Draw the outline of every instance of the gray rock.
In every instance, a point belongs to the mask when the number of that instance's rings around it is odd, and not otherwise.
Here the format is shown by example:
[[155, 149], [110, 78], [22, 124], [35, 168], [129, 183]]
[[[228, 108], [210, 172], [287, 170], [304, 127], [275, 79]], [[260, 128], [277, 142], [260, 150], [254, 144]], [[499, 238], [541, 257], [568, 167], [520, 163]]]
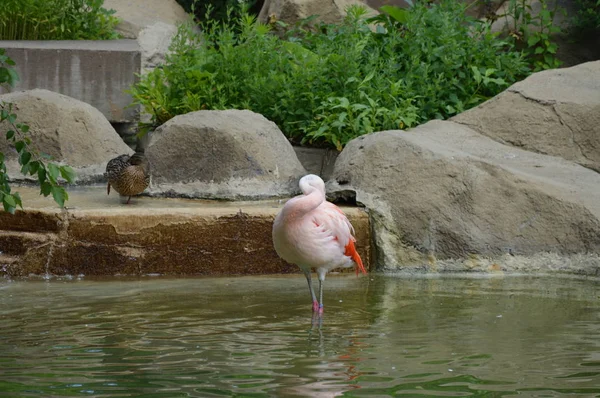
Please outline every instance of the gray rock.
[[172, 25], [161, 22], [157, 22], [142, 29], [139, 33], [138, 42], [142, 51], [142, 70], [152, 69], [164, 63], [172, 38], [177, 34], [177, 27]]
[[[49, 155], [56, 161], [68, 164], [78, 171], [78, 182], [100, 181], [106, 164], [112, 158], [121, 154], [134, 153], [122, 140], [106, 118], [100, 111], [88, 104], [67, 96], [47, 90], [35, 89], [0, 95], [0, 102], [13, 103], [18, 122], [29, 125], [34, 148]], [[6, 156], [10, 177], [17, 179], [23, 178], [19, 171], [17, 160], [18, 155], [14, 149], [8, 146], [8, 142], [3, 137], [0, 141], [0, 149]], [[5, 121], [0, 127], [3, 136], [9, 128]]]
[[150, 190], [152, 195], [224, 199], [256, 199], [273, 197], [288, 196], [298, 191], [298, 178], [307, 173], [299, 161], [290, 143], [276, 125], [260, 115], [246, 110], [227, 110], [223, 111], [199, 111], [177, 116], [158, 128], [152, 135], [146, 154], [152, 166], [152, 182]]
[[469, 126], [477, 131], [501, 142], [533, 151], [563, 157], [600, 172], [600, 60], [569, 68], [550, 70], [533, 74], [523, 81], [516, 83], [504, 92], [488, 101], [451, 119], [456, 122]]
[[178, 4], [176, 0], [104, 0], [104, 8], [108, 9], [112, 9], [116, 11], [115, 15], [122, 20], [116, 29], [126, 38], [137, 38], [140, 31], [147, 27], [159, 22], [175, 26], [181, 23], [188, 21], [189, 17], [182, 7]]
[[435, 270], [443, 264], [458, 260], [464, 270], [476, 268], [483, 259], [492, 264], [512, 255], [527, 256], [546, 252], [567, 255], [583, 253], [600, 253], [600, 174], [559, 158], [529, 152], [501, 144], [462, 125], [447, 121], [433, 121], [409, 131], [386, 131], [363, 136], [350, 142], [339, 156], [328, 188], [330, 192], [355, 190], [357, 201], [365, 204], [371, 215], [377, 267], [394, 270], [421, 267]]
[[137, 39], [142, 54], [141, 61], [142, 73], [152, 69], [163, 63], [172, 39], [177, 32], [178, 25], [190, 22], [193, 18], [174, 0], [105, 0], [104, 7], [108, 9], [114, 9], [121, 21], [117, 27], [117, 31], [127, 38]]
[[277, 21], [282, 21], [288, 24], [293, 24], [298, 21], [314, 15], [318, 16], [320, 21], [328, 23], [335, 23], [339, 22], [345, 17], [347, 8], [352, 5], [360, 5], [365, 7], [368, 11], [369, 15], [377, 15], [376, 11], [367, 6], [367, 4], [360, 0], [339, 0], [333, 1], [311, 0], [265, 0], [262, 8], [259, 14], [259, 19], [265, 22], [274, 17]]

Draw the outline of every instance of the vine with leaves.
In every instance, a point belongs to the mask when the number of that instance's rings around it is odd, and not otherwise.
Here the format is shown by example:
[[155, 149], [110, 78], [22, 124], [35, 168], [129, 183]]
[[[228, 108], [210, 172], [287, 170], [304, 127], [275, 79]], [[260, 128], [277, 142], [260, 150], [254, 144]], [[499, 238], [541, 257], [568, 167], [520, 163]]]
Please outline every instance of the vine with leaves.
[[[59, 206], [63, 207], [68, 198], [68, 194], [61, 184], [61, 178], [71, 184], [75, 178], [75, 172], [69, 165], [62, 165], [52, 162], [50, 156], [39, 151], [33, 146], [28, 124], [17, 122], [17, 116], [14, 105], [0, 100], [0, 132], [16, 151], [18, 155], [18, 162], [21, 167], [21, 173], [36, 178], [40, 187], [40, 194], [46, 197], [50, 195]], [[4, 210], [10, 213], [14, 213], [18, 207], [22, 209], [22, 201], [19, 193], [11, 190], [10, 180], [5, 163], [6, 158], [4, 153], [0, 152], [0, 197]], [[0, 85], [13, 87], [19, 76], [14, 69], [15, 62], [6, 54], [5, 50], [0, 48]]]

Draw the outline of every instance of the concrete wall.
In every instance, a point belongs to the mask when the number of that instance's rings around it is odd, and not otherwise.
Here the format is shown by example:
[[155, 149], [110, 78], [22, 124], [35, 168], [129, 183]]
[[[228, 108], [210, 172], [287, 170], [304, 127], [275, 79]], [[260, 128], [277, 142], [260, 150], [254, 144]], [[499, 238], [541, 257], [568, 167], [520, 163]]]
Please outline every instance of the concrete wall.
[[[136, 74], [141, 72], [141, 52], [136, 40], [108, 40], [106, 41], [0, 41], [0, 48], [5, 48], [7, 53], [16, 63], [16, 69], [21, 79], [12, 90], [22, 90], [41, 88], [61, 93], [88, 103], [97, 108], [113, 123], [124, 123], [137, 121], [139, 113], [138, 107], [125, 108], [132, 102], [131, 96], [125, 93], [137, 79]], [[0, 93], [6, 91], [0, 88]]]
[[[248, 275], [300, 273], [300, 268], [282, 261], [275, 252], [272, 241], [272, 226], [275, 216], [283, 204], [274, 202], [230, 204], [206, 201], [200, 205], [193, 201], [137, 198], [137, 205], [115, 207], [111, 205], [98, 207], [98, 199], [85, 203], [89, 199], [105, 193], [104, 186], [81, 191], [70, 190], [69, 208], [62, 211], [56, 207], [28, 208], [13, 215], [0, 210], [0, 278], [34, 275], [107, 275], [146, 275], [151, 274], [174, 275]], [[342, 207], [355, 229], [356, 247], [367, 270], [371, 265], [371, 228], [368, 214], [360, 208]], [[354, 272], [351, 268], [345, 272]], [[119, 199], [113, 198], [115, 204]]]

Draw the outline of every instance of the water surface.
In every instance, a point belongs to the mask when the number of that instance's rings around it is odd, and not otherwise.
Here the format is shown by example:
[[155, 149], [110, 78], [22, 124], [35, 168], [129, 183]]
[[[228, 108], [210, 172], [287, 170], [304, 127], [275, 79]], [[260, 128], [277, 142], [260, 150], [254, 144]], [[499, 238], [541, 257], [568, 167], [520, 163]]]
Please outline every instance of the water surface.
[[600, 397], [600, 307], [598, 281], [544, 277], [428, 278], [335, 276], [327, 280], [323, 321], [312, 322], [309, 296], [302, 276], [256, 277], [177, 279], [158, 278], [67, 281], [0, 281], [0, 397], [227, 397], [331, 397], [335, 396], [492, 397], [512, 396], [541, 397]]

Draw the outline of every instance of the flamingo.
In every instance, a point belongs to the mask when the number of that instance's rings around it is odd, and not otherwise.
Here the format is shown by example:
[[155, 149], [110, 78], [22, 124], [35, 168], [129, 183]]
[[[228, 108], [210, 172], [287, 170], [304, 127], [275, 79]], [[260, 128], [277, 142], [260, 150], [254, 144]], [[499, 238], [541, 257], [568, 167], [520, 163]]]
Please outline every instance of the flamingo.
[[[307, 280], [312, 300], [312, 306], [313, 312], [323, 313], [323, 285], [327, 272], [338, 267], [349, 267], [356, 265], [357, 276], [359, 270], [366, 274], [362, 261], [355, 247], [354, 229], [349, 221], [340, 208], [325, 199], [325, 184], [319, 176], [310, 173], [300, 179], [299, 184], [302, 194], [289, 200], [275, 218], [272, 233], [275, 250], [281, 258], [300, 267]], [[316, 268], [319, 281], [319, 299], [318, 302], [312, 284], [311, 275], [311, 268]]]

